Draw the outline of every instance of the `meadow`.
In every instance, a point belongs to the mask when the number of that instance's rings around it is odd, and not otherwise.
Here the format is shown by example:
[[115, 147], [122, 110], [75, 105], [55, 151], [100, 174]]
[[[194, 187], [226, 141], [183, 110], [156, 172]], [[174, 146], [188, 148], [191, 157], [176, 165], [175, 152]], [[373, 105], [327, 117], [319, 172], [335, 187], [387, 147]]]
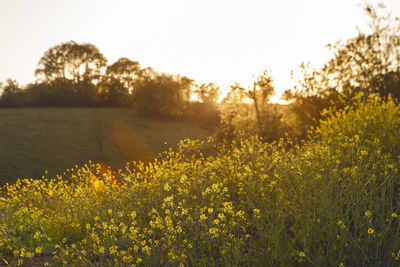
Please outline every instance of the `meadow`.
[[365, 102], [360, 102], [327, 116], [311, 134], [310, 140], [299, 145], [285, 139], [269, 145], [256, 137], [245, 138], [228, 143], [218, 142], [212, 138], [201, 140], [183, 140], [176, 149], [164, 152], [152, 163], [145, 165], [141, 163], [131, 164], [115, 173], [92, 163], [77, 169], [70, 169], [62, 176], [45, 178], [41, 180], [24, 179], [2, 188], [0, 197], [0, 260], [9, 265], [80, 266], [398, 266], [400, 258], [400, 207], [399, 202], [400, 108], [393, 101], [383, 102], [378, 99], [370, 99]]
[[76, 165], [81, 166], [89, 161], [105, 163], [115, 169], [123, 168], [127, 161], [139, 160], [149, 161], [159, 153], [171, 147], [175, 147], [182, 138], [193, 138], [210, 134], [210, 130], [205, 129], [186, 121], [168, 120], [158, 120], [140, 117], [133, 109], [114, 108], [11, 108], [9, 109], [0, 109], [0, 184], [7, 182], [13, 182], [18, 178], [41, 178], [47, 169], [49, 176], [55, 176]]

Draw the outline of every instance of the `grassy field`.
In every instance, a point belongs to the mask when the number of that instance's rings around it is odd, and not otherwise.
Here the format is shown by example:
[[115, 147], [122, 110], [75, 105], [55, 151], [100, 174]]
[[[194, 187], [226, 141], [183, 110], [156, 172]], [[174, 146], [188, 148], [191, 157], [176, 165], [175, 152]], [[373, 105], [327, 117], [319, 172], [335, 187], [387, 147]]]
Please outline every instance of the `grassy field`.
[[17, 109], [0, 109], [0, 184], [13, 181], [17, 178], [40, 177], [48, 170], [48, 176], [54, 176], [76, 165], [81, 165], [90, 161], [102, 161], [114, 168], [122, 168], [127, 161], [138, 160], [146, 161], [157, 155], [158, 153], [176, 145], [180, 140], [187, 137], [192, 138], [198, 136], [211, 134], [210, 132], [188, 122], [144, 119], [140, 117], [131, 109], [111, 108], [21, 108]]

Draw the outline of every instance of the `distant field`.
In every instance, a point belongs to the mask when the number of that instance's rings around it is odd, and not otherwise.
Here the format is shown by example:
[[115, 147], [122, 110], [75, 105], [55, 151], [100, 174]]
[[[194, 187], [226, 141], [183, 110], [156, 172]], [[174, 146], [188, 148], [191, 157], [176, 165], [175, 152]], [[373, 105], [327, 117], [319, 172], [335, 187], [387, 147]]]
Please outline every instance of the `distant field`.
[[86, 163], [90, 160], [95, 161], [102, 161], [108, 164], [113, 168], [123, 168], [127, 161], [138, 160], [148, 160], [170, 147], [174, 147], [181, 139], [209, 135], [208, 131], [188, 122], [180, 121], [152, 120], [139, 117], [132, 109], [110, 108], [19, 108], [17, 109], [0, 109], [0, 184], [14, 181], [18, 178], [24, 178], [28, 177], [39, 178], [48, 170], [48, 176], [52, 176], [74, 166]]

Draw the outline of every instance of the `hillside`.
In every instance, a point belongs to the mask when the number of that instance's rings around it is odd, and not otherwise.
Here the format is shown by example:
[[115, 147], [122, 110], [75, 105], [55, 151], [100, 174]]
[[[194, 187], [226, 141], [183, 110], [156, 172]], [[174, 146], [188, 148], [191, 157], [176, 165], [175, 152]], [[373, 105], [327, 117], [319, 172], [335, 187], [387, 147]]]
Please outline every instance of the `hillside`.
[[41, 177], [47, 169], [48, 175], [53, 176], [75, 165], [81, 165], [91, 160], [96, 162], [100, 160], [115, 169], [125, 167], [126, 161], [139, 160], [148, 160], [162, 151], [175, 146], [182, 139], [187, 137], [192, 138], [198, 136], [211, 134], [210, 132], [188, 122], [180, 121], [153, 120], [140, 117], [131, 109], [113, 108], [20, 108], [18, 109], [0, 109], [0, 184], [13, 181], [17, 178], [31, 177], [36, 178]]

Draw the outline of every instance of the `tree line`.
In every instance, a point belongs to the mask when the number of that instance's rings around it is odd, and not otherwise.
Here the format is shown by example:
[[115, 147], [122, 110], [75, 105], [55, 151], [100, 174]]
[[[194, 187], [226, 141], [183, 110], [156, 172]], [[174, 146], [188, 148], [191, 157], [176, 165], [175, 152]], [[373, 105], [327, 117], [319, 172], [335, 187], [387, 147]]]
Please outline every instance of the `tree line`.
[[[109, 66], [106, 58], [94, 44], [79, 44], [73, 41], [69, 41], [52, 47], [46, 51], [39, 61], [35, 73], [37, 81], [22, 87], [14, 80], [9, 79], [2, 86], [2, 93], [0, 99], [0, 107], [128, 107], [135, 108], [140, 115], [167, 118], [181, 118], [188, 117], [201, 113], [204, 119], [215, 122], [219, 119], [215, 105], [220, 93], [219, 87], [212, 83], [204, 84], [196, 84], [193, 79], [183, 76], [157, 72], [150, 67], [142, 68], [139, 62], [125, 58], [121, 58]], [[192, 96], [196, 95], [197, 101], [191, 101]]]
[[364, 9], [369, 28], [368, 32], [359, 31], [358, 36], [329, 46], [335, 55], [319, 69], [311, 69], [309, 63], [302, 63], [295, 78], [296, 84], [292, 90], [285, 91], [283, 98], [290, 103], [285, 106], [269, 103], [270, 99], [274, 92], [273, 80], [267, 70], [256, 78], [251, 87], [245, 88], [239, 84], [233, 84], [230, 91], [221, 102], [217, 103], [221, 93], [220, 88], [212, 83], [198, 83], [187, 77], [158, 72], [149, 67], [143, 69], [138, 62], [122, 57], [111, 65], [94, 44], [79, 44], [73, 41], [60, 44], [48, 49], [39, 61], [35, 74], [38, 81], [21, 88], [15, 80], [7, 80], [2, 86], [3, 92], [0, 98], [0, 107], [12, 107], [33, 106], [48, 107], [52, 106], [75, 107], [130, 107], [136, 109], [139, 114], [145, 116], [169, 118], [192, 118], [207, 125], [218, 126], [217, 134], [225, 139], [232, 139], [239, 133], [260, 135], [270, 141], [286, 136], [306, 138], [309, 127], [316, 126], [325, 109], [338, 109], [350, 103], [357, 97], [379, 96], [383, 99], [392, 98], [400, 100], [400, 19], [393, 18], [382, 4], [374, 6], [364, 1]]

